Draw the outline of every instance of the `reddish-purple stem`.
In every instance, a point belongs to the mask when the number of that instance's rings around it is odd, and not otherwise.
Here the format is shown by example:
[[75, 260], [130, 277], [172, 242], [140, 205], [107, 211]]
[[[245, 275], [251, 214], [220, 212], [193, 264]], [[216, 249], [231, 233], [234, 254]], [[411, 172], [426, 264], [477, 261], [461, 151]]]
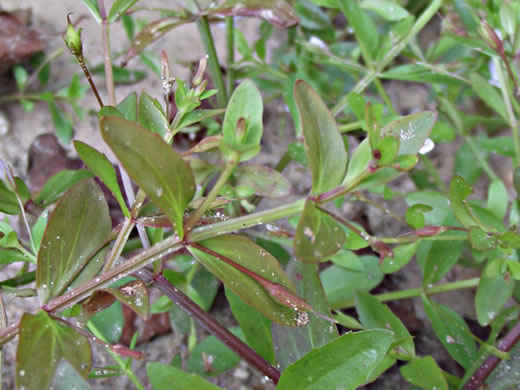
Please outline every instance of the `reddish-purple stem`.
[[[500, 363], [501, 359], [495, 355], [490, 354], [475, 372], [463, 388], [463, 390], [478, 390], [480, 387], [495, 368]], [[520, 322], [517, 322], [515, 325], [499, 343], [498, 342], [497, 348], [502, 351], [506, 352], [510, 351], [515, 344], [520, 340]]]
[[148, 283], [153, 283], [161, 292], [167, 296], [192, 318], [223, 343], [252, 366], [268, 377], [274, 384], [278, 383], [281, 374], [280, 371], [268, 362], [252, 349], [214, 319], [194, 302], [174, 286], [165, 278], [161, 275], [154, 278], [153, 274], [149, 270], [141, 269], [135, 273], [139, 278]]

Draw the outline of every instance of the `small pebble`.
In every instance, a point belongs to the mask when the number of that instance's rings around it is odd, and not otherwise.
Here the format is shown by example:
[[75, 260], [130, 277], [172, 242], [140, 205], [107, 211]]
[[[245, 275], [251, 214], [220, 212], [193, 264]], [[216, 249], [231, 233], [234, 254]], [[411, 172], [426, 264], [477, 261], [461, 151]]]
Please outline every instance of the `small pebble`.
[[5, 114], [6, 113], [4, 113], [0, 111], [0, 135], [7, 135], [9, 131], [10, 125], [10, 124]]

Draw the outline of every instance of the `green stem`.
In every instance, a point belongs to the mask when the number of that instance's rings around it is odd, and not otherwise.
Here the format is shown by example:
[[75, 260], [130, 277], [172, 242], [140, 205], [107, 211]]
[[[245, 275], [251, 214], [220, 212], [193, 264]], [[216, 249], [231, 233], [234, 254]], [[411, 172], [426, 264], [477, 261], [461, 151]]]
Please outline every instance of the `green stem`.
[[217, 96], [217, 102], [220, 107], [226, 107], [227, 103], [227, 98], [226, 89], [222, 75], [221, 70], [212, 35], [211, 33], [207, 16], [202, 16], [197, 20], [197, 25], [199, 32], [205, 51], [208, 56], [209, 68], [214, 85], [218, 89]]
[[[405, 48], [412, 38], [416, 36], [439, 10], [443, 2], [442, 0], [433, 0], [417, 20], [408, 34], [399, 42], [391, 48], [376, 66], [374, 70], [369, 71], [357, 84], [352, 91], [356, 93], [361, 93], [384, 69], [387, 65], [391, 63], [400, 52]], [[347, 105], [347, 98], [345, 95], [334, 107], [332, 110], [332, 115], [337, 116]]]
[[514, 144], [515, 150], [515, 167], [520, 166], [520, 143], [519, 130], [517, 120], [512, 107], [509, 93], [509, 89], [505, 75], [502, 67], [499, 60], [495, 55], [492, 59], [498, 74], [501, 87], [501, 90], [507, 112], [509, 125], [511, 126], [512, 130]]
[[378, 92], [386, 105], [390, 111], [390, 113], [394, 115], [398, 115], [398, 114], [393, 105], [390, 98], [383, 87], [382, 83], [381, 83], [380, 79], [376, 78], [374, 81], [374, 83]]
[[342, 133], [348, 132], [356, 130], [362, 129], [363, 123], [365, 122], [361, 121], [356, 121], [348, 124], [342, 125], [339, 126], [339, 131]]
[[[121, 357], [109, 349], [107, 347], [107, 351], [116, 362], [120, 368], [128, 377], [134, 384], [138, 390], [145, 390], [145, 388], [139, 380], [132, 370], [127, 368], [126, 363]], [[99, 339], [105, 342], [107, 341], [102, 334], [93, 323], [91, 320], [87, 325], [87, 326], [94, 336]]]
[[135, 225], [131, 218], [127, 218], [124, 222], [122, 227], [115, 241], [109, 256], [103, 268], [102, 273], [104, 273], [111, 269], [121, 254], [128, 239], [132, 230]]
[[[420, 288], [410, 289], [376, 295], [374, 297], [378, 299], [381, 303], [382, 302], [419, 297], [423, 294], [430, 295], [452, 291], [468, 288], [473, 288], [478, 286], [480, 278], [474, 278], [453, 282], [447, 283], [424, 289]], [[332, 309], [343, 309], [355, 307], [354, 298], [330, 304]]]
[[229, 16], [226, 20], [226, 48], [227, 52], [226, 57], [226, 76], [227, 86], [227, 90], [228, 96], [232, 96], [231, 95], [234, 89], [234, 71], [232, 65], [234, 62], [234, 52], [235, 48], [234, 41], [234, 18]]
[[420, 240], [441, 241], [447, 241], [468, 240], [467, 233], [466, 235], [460, 234], [453, 234], [449, 235], [446, 234], [442, 235], [437, 235], [425, 237], [414, 235], [416, 236], [391, 237], [375, 237], [375, 239], [384, 243], [389, 244], [397, 244], [410, 243], [415, 242]]
[[218, 180], [209, 193], [205, 198], [201, 205], [200, 205], [186, 222], [184, 228], [186, 232], [189, 232], [195, 225], [213, 202], [233, 171], [237, 164], [236, 160], [234, 161], [226, 161], [226, 165], [224, 170], [220, 176]]

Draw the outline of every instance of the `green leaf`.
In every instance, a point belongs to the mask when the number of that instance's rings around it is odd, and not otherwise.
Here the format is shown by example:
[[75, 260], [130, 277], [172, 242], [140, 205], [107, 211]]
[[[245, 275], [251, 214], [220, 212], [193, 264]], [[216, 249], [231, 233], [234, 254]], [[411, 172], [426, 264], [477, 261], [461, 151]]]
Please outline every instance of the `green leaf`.
[[415, 229], [419, 229], [425, 227], [425, 218], [423, 213], [433, 210], [432, 206], [421, 204], [416, 204], [407, 209], [405, 215], [406, 221], [408, 225]]
[[37, 76], [42, 88], [48, 84], [50, 78], [51, 72], [51, 66], [50, 61], [43, 65], [47, 59], [45, 54], [42, 50], [33, 55], [29, 60], [29, 62], [34, 69], [39, 69]]
[[68, 190], [74, 186], [75, 184], [84, 179], [93, 177], [94, 175], [90, 172], [86, 170], [62, 170], [49, 178], [35, 200], [35, 202], [43, 206], [46, 206], [55, 202]]
[[157, 134], [162, 138], [169, 132], [169, 126], [168, 121], [164, 114], [160, 104], [157, 99], [153, 98], [145, 92], [142, 92], [139, 98], [139, 121], [140, 125]]
[[173, 366], [158, 362], [149, 362], [146, 366], [146, 370], [148, 378], [152, 386], [153, 390], [184, 390], [188, 389], [207, 390], [217, 390], [221, 388], [209, 382], [194, 374], [190, 374], [185, 372], [180, 369]]
[[[94, 276], [101, 266], [106, 250], [99, 251], [99, 246], [107, 237], [111, 230], [111, 221], [106, 201], [100, 188], [91, 178], [80, 182], [67, 192], [58, 203], [48, 221], [37, 258], [36, 285], [41, 301], [45, 303], [50, 299], [60, 294], [79, 276], [86, 278]], [[81, 272], [84, 268], [88, 270], [87, 274]], [[86, 267], [91, 262], [94, 266]], [[99, 252], [95, 253], [96, 248]]]
[[480, 223], [473, 214], [469, 205], [466, 199], [469, 195], [474, 193], [473, 189], [469, 185], [461, 176], [454, 176], [450, 183], [449, 195], [451, 208], [456, 219], [465, 227], [480, 226]]
[[[236, 88], [231, 97], [227, 107], [222, 128], [223, 137], [221, 142], [229, 148], [239, 153], [245, 148], [245, 152], [241, 154], [239, 161], [244, 161], [253, 157], [258, 153], [259, 149], [253, 148], [259, 146], [263, 130], [262, 118], [263, 112], [263, 102], [259, 91], [253, 81], [246, 79]], [[237, 134], [237, 126], [240, 118], [245, 121], [245, 127], [242, 134]], [[254, 150], [252, 152], [246, 149]]]
[[55, 372], [54, 381], [53, 385], [50, 387], [54, 390], [68, 390], [72, 389], [79, 390], [90, 390], [91, 388], [85, 378], [83, 378], [79, 372], [66, 360], [62, 359], [58, 365]]
[[423, 285], [424, 287], [437, 282], [450, 271], [460, 258], [464, 244], [464, 242], [460, 240], [455, 240], [451, 241], [426, 241], [421, 243], [421, 245], [428, 249], [421, 251], [421, 250], [417, 252], [417, 260], [420, 264], [424, 264], [423, 281]]
[[333, 389], [337, 388], [354, 389], [366, 383], [372, 371], [383, 359], [390, 345], [392, 337], [392, 332], [385, 330], [374, 330], [346, 334], [322, 347], [313, 350], [284, 370], [277, 387], [278, 390]]
[[83, 2], [89, 10], [94, 18], [98, 24], [102, 24], [102, 19], [99, 12], [98, 5], [96, 0], [83, 0]]
[[[323, 346], [338, 337], [338, 332], [336, 326], [329, 321], [312, 313], [309, 313], [310, 322], [307, 326], [294, 328], [273, 324], [272, 331], [276, 346], [275, 353], [277, 358], [276, 361], [282, 371], [289, 365], [303, 356], [313, 349]], [[306, 264], [293, 259], [288, 265], [286, 271], [288, 275], [295, 284], [298, 294], [311, 306], [317, 311], [331, 318], [330, 312], [324, 291], [316, 271], [316, 266], [312, 264]]]
[[347, 250], [341, 250], [329, 259], [335, 264], [344, 268], [355, 271], [363, 271], [364, 267], [360, 259], [353, 251]]
[[488, 235], [485, 231], [478, 227], [472, 227], [469, 229], [468, 236], [469, 240], [473, 249], [480, 251], [485, 251], [490, 250], [496, 248], [498, 241], [496, 237], [492, 235]]
[[49, 92], [45, 92], [40, 95], [42, 99], [47, 102], [53, 123], [55, 127], [57, 136], [62, 144], [67, 145], [70, 141], [73, 135], [73, 125], [71, 121], [64, 112], [55, 102], [54, 96]]
[[149, 298], [146, 286], [143, 281], [137, 280], [129, 282], [122, 286], [117, 288], [106, 288], [102, 290], [98, 290], [110, 294], [123, 303], [141, 317], [146, 319], [148, 316], [150, 311], [149, 304]]
[[515, 282], [505, 271], [505, 261], [502, 259], [496, 259], [488, 264], [481, 276], [475, 299], [475, 304], [478, 322], [483, 326], [488, 325], [499, 313], [505, 304], [511, 297], [513, 293]]
[[130, 213], [127, 207], [117, 181], [116, 171], [106, 156], [100, 152], [86, 144], [80, 141], [74, 141], [74, 146], [79, 156], [87, 166], [108, 188], [112, 193], [118, 202], [121, 209], [125, 217], [130, 217]]
[[190, 167], [173, 149], [158, 136], [139, 126], [134, 123], [115, 117], [106, 117], [101, 120], [100, 125], [103, 138], [110, 147], [129, 174], [147, 194], [154, 204], [158, 206], [170, 219], [177, 235], [181, 238], [183, 237], [183, 217], [185, 208], [195, 193], [195, 183]]
[[307, 157], [305, 152], [305, 148], [303, 144], [299, 142], [294, 142], [290, 144], [289, 143], [288, 149], [287, 151], [292, 160], [293, 160], [304, 166], [308, 166], [308, 162]]
[[367, 137], [359, 144], [351, 158], [349, 162], [347, 172], [344, 180], [342, 184], [348, 187], [354, 183], [359, 176], [363, 174], [366, 170], [369, 163], [372, 159], [372, 153], [370, 147], [369, 141]]
[[125, 320], [123, 316], [121, 303], [117, 301], [102, 311], [95, 314], [90, 320], [109, 343], [117, 343], [121, 338]]
[[137, 94], [134, 92], [126, 96], [117, 106], [117, 108], [122, 114], [125, 119], [133, 122], [137, 122]]
[[427, 316], [432, 324], [434, 331], [441, 342], [450, 355], [462, 366], [466, 369], [470, 367], [477, 357], [477, 350], [469, 328], [462, 318], [453, 310], [445, 306], [436, 303], [426, 296], [422, 296], [422, 302]]
[[233, 314], [243, 332], [248, 343], [253, 349], [269, 362], [273, 364], [275, 361], [275, 357], [273, 344], [273, 340], [271, 332], [271, 321], [257, 310], [247, 304], [227, 288], [225, 290], [226, 296]]
[[15, 215], [20, 214], [21, 210], [15, 193], [5, 184], [3, 180], [0, 180], [0, 212], [11, 215]]
[[[233, 367], [240, 361], [240, 357], [214, 336], [210, 335], [200, 342], [192, 351], [186, 363], [186, 369], [189, 371], [199, 375], [207, 377], [219, 375]], [[229, 329], [233, 334], [243, 341], [245, 341], [245, 337], [241, 329], [237, 327]], [[211, 370], [209, 372], [204, 362], [204, 354], [206, 355], [207, 361], [211, 366]]]
[[331, 190], [340, 184], [344, 176], [347, 162], [347, 155], [341, 135], [329, 110], [316, 92], [306, 83], [302, 80], [297, 80], [294, 87], [294, 95], [300, 119], [302, 125], [306, 151], [312, 176], [312, 194], [319, 194]]
[[386, 0], [365, 0], [360, 3], [361, 8], [372, 11], [376, 13], [384, 19], [390, 21], [398, 21], [405, 18], [409, 15], [408, 11], [395, 2]]
[[317, 6], [307, 1], [301, 1], [294, 4], [294, 8], [297, 13], [299, 20], [300, 25], [304, 28], [309, 30], [318, 31], [329, 31], [333, 29], [333, 26], [327, 14], [321, 9]]
[[224, 113], [226, 109], [199, 109], [187, 113], [183, 116], [176, 130], [183, 129], [181, 128], [187, 127], [204, 120], [215, 116]]
[[441, 370], [435, 361], [430, 355], [423, 358], [416, 358], [408, 364], [400, 368], [401, 373], [406, 380], [414, 385], [427, 390], [448, 390], [448, 384]]
[[498, 179], [493, 179], [490, 184], [488, 190], [487, 209], [496, 216], [498, 220], [503, 220], [506, 214], [508, 206], [508, 192], [502, 181]]
[[307, 200], [303, 211], [298, 223], [294, 239], [294, 252], [296, 257], [304, 262], [313, 263], [318, 262], [335, 253], [341, 248], [344, 243], [346, 238], [343, 229], [328, 215], [318, 210], [311, 200]]
[[381, 78], [386, 79], [425, 83], [437, 83], [454, 84], [459, 85], [465, 82], [464, 80], [453, 75], [446, 73], [437, 72], [434, 67], [420, 64], [407, 64], [397, 66], [381, 74]]
[[22, 66], [20, 65], [15, 65], [13, 69], [13, 72], [14, 76], [17, 86], [18, 90], [21, 91], [24, 89], [25, 85], [26, 84], [29, 77], [27, 70]]
[[366, 329], [390, 329], [393, 333], [393, 343], [399, 342], [399, 346], [407, 352], [410, 356], [415, 356], [415, 349], [412, 337], [399, 318], [385, 305], [376, 298], [365, 292], [361, 291], [357, 291], [355, 295], [355, 306], [361, 322]]
[[36, 250], [38, 252], [40, 247], [44, 232], [47, 225], [48, 217], [48, 213], [46, 209], [38, 218], [36, 222], [31, 229], [31, 231]]
[[261, 196], [271, 198], [277, 198], [289, 195], [291, 190], [291, 186], [287, 179], [278, 172], [273, 169], [260, 165], [241, 165], [236, 168], [234, 175], [236, 180], [235, 184], [235, 188], [243, 187], [246, 189], [253, 189], [255, 193]]
[[[299, 313], [291, 308], [281, 304], [276, 300], [256, 281], [249, 276], [228, 264], [206, 253], [192, 247], [188, 247], [191, 253], [232, 291], [244, 301], [272, 320], [283, 325], [297, 326]], [[278, 262], [274, 257], [259, 246], [245, 237], [236, 235], [224, 235], [199, 242], [199, 244], [212, 250], [257, 274], [273, 282], [281, 285], [290, 291], [295, 292], [295, 288], [283, 271]]]
[[413, 243], [400, 245], [392, 249], [394, 257], [385, 257], [381, 265], [381, 270], [386, 274], [392, 273], [396, 272], [409, 263], [413, 256], [416, 252], [419, 244], [419, 242], [415, 242]]
[[31, 259], [27, 257], [23, 253], [16, 249], [0, 249], [0, 264], [8, 264], [21, 261], [23, 262], [27, 262], [31, 261]]
[[503, 100], [501, 95], [489, 82], [481, 76], [475, 73], [474, 73], [469, 76], [469, 80], [473, 89], [480, 98], [491, 108], [497, 112], [500, 116], [506, 120], [508, 120], [507, 111]]
[[329, 303], [332, 307], [339, 307], [344, 301], [351, 301], [354, 297], [355, 291], [369, 291], [378, 285], [382, 280], [384, 276], [379, 267], [379, 259], [374, 256], [361, 256], [360, 258], [364, 267], [363, 271], [357, 272], [333, 265], [320, 273], [320, 278]]
[[135, 4], [139, 0], [116, 0], [113, 4], [109, 12], [108, 17], [108, 22], [111, 23], [115, 22], [118, 18], [124, 14], [129, 8]]
[[41, 309], [36, 315], [25, 313], [20, 321], [19, 332], [19, 339], [17, 352], [16, 383], [18, 389], [35, 390], [50, 388], [58, 366], [62, 359], [67, 360], [78, 373], [84, 378], [88, 375], [92, 359], [90, 346], [87, 338], [68, 327], [54, 320]]
[[354, 31], [357, 41], [360, 46], [361, 47], [366, 45], [366, 49], [371, 57], [374, 58], [379, 45], [378, 39], [377, 28], [372, 20], [367, 13], [363, 11], [359, 4], [356, 0], [338, 0], [338, 3], [347, 20]]
[[409, 115], [395, 120], [382, 128], [380, 136], [383, 137], [392, 136], [397, 137], [400, 141], [400, 143], [398, 155], [405, 155], [409, 154], [413, 155], [417, 154], [430, 134], [435, 122], [437, 118], [437, 112], [426, 111]]
[[190, 22], [190, 18], [180, 19], [177, 17], [167, 17], [155, 21], [145, 26], [137, 35], [134, 39], [131, 46], [125, 55], [122, 61], [122, 66], [125, 66], [133, 58], [142, 52], [146, 47], [160, 38], [173, 29], [177, 27]]

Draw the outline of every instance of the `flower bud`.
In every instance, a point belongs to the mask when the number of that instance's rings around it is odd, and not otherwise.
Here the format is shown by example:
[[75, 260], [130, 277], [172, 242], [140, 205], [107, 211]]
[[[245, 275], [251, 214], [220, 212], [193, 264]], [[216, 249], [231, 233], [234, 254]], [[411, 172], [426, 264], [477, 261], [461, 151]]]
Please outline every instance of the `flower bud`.
[[66, 32], [64, 39], [66, 45], [73, 55], [77, 58], [83, 56], [82, 52], [82, 48], [81, 35], [82, 29], [80, 28], [77, 32], [75, 29], [70, 20], [70, 15], [71, 14], [67, 15], [68, 24]]
[[193, 86], [198, 86], [202, 82], [205, 71], [207, 65], [208, 55], [206, 55], [201, 58], [199, 62], [199, 66], [197, 72], [192, 79], [192, 82]]

